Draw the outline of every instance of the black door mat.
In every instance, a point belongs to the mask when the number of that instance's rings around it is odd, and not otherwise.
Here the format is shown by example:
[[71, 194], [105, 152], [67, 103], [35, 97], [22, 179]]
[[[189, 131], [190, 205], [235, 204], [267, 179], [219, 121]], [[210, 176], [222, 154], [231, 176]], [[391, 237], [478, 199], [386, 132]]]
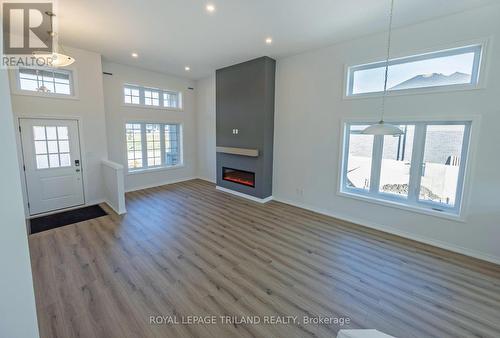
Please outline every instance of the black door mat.
[[108, 215], [99, 205], [94, 205], [64, 212], [36, 218], [30, 220], [31, 234], [33, 234], [52, 229], [88, 220]]

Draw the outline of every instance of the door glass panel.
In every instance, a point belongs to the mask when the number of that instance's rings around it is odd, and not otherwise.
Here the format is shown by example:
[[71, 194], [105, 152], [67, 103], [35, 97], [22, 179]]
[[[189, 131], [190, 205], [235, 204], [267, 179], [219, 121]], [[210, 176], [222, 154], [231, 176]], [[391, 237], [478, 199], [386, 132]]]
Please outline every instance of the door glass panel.
[[34, 134], [34, 142], [36, 158], [36, 163], [37, 169], [42, 169], [64, 167], [71, 167], [71, 159], [69, 142], [68, 127], [64, 126], [33, 126]]
[[36, 155], [37, 170], [38, 169], [45, 169], [49, 168], [48, 157], [47, 155]]
[[48, 141], [49, 140], [57, 140], [57, 131], [56, 127], [51, 127], [47, 126], [46, 129], [46, 133]]
[[68, 127], [62, 126], [58, 127], [57, 126], [58, 139], [61, 140], [68, 140]]
[[380, 183], [379, 190], [381, 192], [399, 196], [407, 197], [410, 176], [410, 172], [415, 125], [400, 125], [399, 128], [405, 132], [403, 135], [396, 136], [388, 135], [384, 136], [382, 160], [381, 165]]
[[419, 194], [419, 199], [425, 201], [429, 201], [447, 205], [451, 207], [455, 205], [461, 158], [465, 129], [465, 125], [428, 125], [426, 131], [426, 137], [422, 171], [421, 186]]
[[49, 156], [49, 160], [50, 168], [56, 168], [60, 166], [59, 162], [59, 158], [58, 154], [50, 154]]
[[34, 135], [34, 139], [37, 140], [45, 140], [46, 138], [45, 131], [45, 127], [41, 126], [35, 126], [33, 127]]
[[59, 141], [59, 152], [62, 153], [69, 153], [69, 141], [65, 140], [61, 140], [63, 141]]
[[49, 141], [47, 142], [48, 146], [48, 152], [52, 154], [57, 153], [58, 153], [58, 150], [57, 141]]
[[64, 154], [60, 154], [60, 163], [61, 167], [66, 167], [71, 165], [70, 162], [70, 154], [68, 153]]
[[370, 189], [370, 182], [372, 161], [373, 143], [373, 136], [369, 135], [361, 134], [361, 131], [368, 127], [367, 125], [350, 125], [349, 146], [347, 165], [347, 181], [346, 183], [347, 187], [368, 190]]
[[47, 146], [46, 141], [35, 141], [35, 153], [38, 154], [47, 154]]

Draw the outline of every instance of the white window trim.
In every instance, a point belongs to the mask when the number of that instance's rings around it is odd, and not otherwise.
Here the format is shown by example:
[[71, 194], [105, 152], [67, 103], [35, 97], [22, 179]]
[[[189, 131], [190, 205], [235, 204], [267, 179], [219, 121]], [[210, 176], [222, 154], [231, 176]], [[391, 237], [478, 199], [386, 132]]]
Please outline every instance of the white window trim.
[[[470, 84], [461, 84], [407, 89], [391, 91], [387, 91], [387, 96], [418, 95], [461, 91], [480, 90], [486, 88], [487, 66], [487, 62], [489, 50], [489, 44], [490, 38], [485, 38], [459, 42], [449, 45], [443, 45], [430, 49], [409, 51], [411, 52], [391, 57], [391, 60], [396, 61], [412, 58], [416, 58], [420, 57], [424, 58], [430, 54], [434, 54], [442, 52], [445, 53], [470, 47], [480, 46], [481, 48], [478, 62], [475, 69], [477, 77], [476, 83]], [[377, 98], [382, 97], [383, 91], [375, 92], [355, 94], [349, 94], [351, 83], [351, 70], [355, 67], [367, 66], [377, 64], [385, 64], [385, 62], [380, 58], [373, 60], [366, 60], [354, 63], [344, 65], [343, 100], [351, 100]]]
[[[123, 83], [121, 90], [121, 98], [122, 106], [127, 107], [131, 107], [138, 108], [159, 110], [180, 112], [184, 111], [183, 96], [184, 98], [183, 92], [174, 90], [154, 88], [152, 87], [140, 85], [128, 83]], [[140, 104], [125, 103], [124, 87], [132, 87], [139, 90], [139, 96]], [[179, 97], [179, 107], [165, 107], [163, 93], [166, 92], [173, 92], [178, 93]], [[159, 106], [149, 105], [145, 104], [144, 90], [159, 91]]]
[[[349, 119], [343, 119], [341, 122], [340, 135], [339, 164], [337, 194], [339, 196], [390, 207], [419, 213], [455, 221], [466, 222], [467, 210], [469, 199], [470, 183], [474, 165], [474, 155], [477, 151], [478, 138], [474, 130], [479, 129], [481, 117], [476, 115], [472, 116], [463, 116], [445, 117], [441, 118], [435, 117], [427, 118], [425, 117], [405, 118], [403, 123], [401, 120], [386, 118], [386, 122], [396, 124], [429, 123], [458, 124], [468, 122], [468, 130], [465, 131], [462, 153], [462, 158], [467, 159], [461, 163], [459, 177], [462, 176], [463, 178], [457, 187], [457, 199], [454, 208], [444, 208], [441, 210], [432, 209], [439, 204], [429, 202], [421, 201], [417, 203], [405, 203], [410, 200], [387, 194], [385, 198], [381, 198], [379, 193], [367, 192], [360, 189], [350, 188], [345, 189], [346, 185], [344, 178], [344, 174], [347, 164], [346, 152], [348, 151], [348, 135], [346, 131], [349, 124], [359, 124], [376, 123], [376, 120], [363, 118]], [[414, 149], [412, 154], [424, 153]], [[422, 148], [425, 144], [425, 139], [420, 142]], [[415, 138], [419, 136], [415, 133]]]
[[[33, 96], [43, 98], [60, 99], [79, 100], [78, 81], [77, 71], [73, 68], [59, 69], [56, 68], [55, 70], [66, 72], [69, 74], [70, 80], [70, 86], [71, 94], [69, 95], [53, 93], [48, 93], [33, 91], [25, 90], [21, 89], [20, 84], [20, 68], [18, 68], [13, 71], [14, 79], [13, 78], [14, 84], [11, 91], [13, 95], [26, 96]], [[27, 68], [42, 70], [49, 70], [51, 71], [55, 69], [44, 67], [24, 67]]]
[[[184, 167], [183, 132], [183, 124], [179, 122], [161, 122], [144, 120], [140, 121], [134, 120], [132, 121], [126, 121], [124, 124], [124, 157], [126, 172], [127, 175], [139, 174], [157, 171], [170, 170], [176, 169]], [[179, 164], [168, 166], [163, 164], [158, 166], [147, 167], [147, 146], [145, 128], [146, 124], [160, 124], [160, 141], [162, 161], [164, 161], [165, 149], [165, 140], [164, 125], [179, 125]], [[143, 167], [134, 169], [128, 167], [128, 155], [126, 135], [127, 128], [126, 127], [127, 124], [141, 124], [141, 149], [142, 153]]]

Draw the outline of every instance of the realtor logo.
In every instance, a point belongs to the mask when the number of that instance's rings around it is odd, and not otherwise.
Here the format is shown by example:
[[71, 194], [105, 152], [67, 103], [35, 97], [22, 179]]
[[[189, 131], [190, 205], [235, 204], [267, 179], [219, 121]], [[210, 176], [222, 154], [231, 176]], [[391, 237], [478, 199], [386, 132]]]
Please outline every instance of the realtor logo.
[[53, 38], [51, 34], [51, 25], [49, 13], [52, 13], [52, 3], [3, 3], [3, 55], [21, 55], [32, 54], [35, 52], [52, 52], [53, 48]]

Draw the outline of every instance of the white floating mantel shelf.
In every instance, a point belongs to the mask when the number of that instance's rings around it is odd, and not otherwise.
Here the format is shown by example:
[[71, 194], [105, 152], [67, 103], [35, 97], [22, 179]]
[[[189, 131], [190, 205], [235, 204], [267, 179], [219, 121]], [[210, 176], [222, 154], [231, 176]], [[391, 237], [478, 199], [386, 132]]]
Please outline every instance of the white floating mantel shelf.
[[258, 157], [259, 155], [259, 150], [257, 149], [240, 148], [232, 147], [227, 147], [217, 146], [215, 150], [219, 153], [223, 153], [236, 155], [252, 157]]

